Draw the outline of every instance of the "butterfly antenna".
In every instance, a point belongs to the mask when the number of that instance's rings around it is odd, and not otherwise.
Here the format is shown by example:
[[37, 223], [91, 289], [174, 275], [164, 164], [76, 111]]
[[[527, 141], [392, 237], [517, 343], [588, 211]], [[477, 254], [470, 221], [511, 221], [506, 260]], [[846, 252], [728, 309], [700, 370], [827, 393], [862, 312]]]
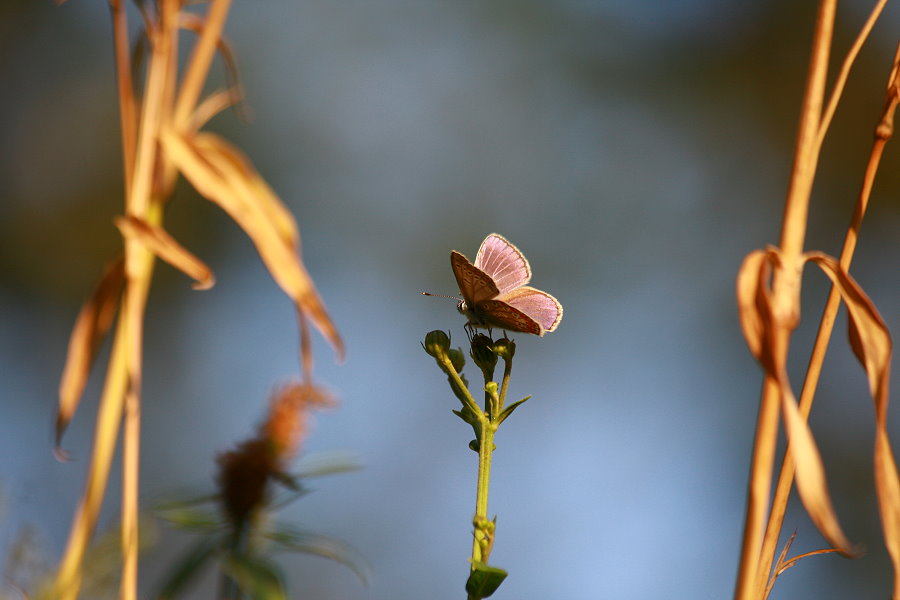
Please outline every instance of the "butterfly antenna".
[[460, 298], [453, 296], [446, 295], [440, 294], [435, 294], [423, 291], [421, 294], [426, 296], [437, 297], [445, 298], [457, 301], [461, 300], [460, 299]]

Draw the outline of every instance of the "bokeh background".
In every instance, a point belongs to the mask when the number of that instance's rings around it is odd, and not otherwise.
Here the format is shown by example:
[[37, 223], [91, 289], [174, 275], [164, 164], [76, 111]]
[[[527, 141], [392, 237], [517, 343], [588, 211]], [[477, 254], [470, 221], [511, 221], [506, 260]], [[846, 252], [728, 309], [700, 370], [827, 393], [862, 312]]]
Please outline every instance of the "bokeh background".
[[[467, 570], [476, 463], [467, 445], [472, 431], [449, 411], [458, 404], [420, 342], [431, 329], [445, 329], [463, 341], [462, 319], [450, 301], [421, 297], [419, 291], [456, 294], [447, 254], [454, 248], [472, 257], [486, 233], [500, 231], [531, 260], [535, 285], [558, 296], [567, 311], [558, 331], [539, 340], [519, 336], [511, 396], [535, 395], [498, 433], [490, 511], [500, 517], [492, 562], [511, 571], [497, 599], [719, 599], [731, 596], [738, 558], [747, 475], [761, 377], [740, 336], [733, 291], [736, 271], [746, 252], [777, 240], [815, 12], [815, 2], [528, 0], [277, 0], [235, 3], [227, 30], [236, 51], [253, 119], [244, 124], [228, 112], [210, 125], [242, 147], [299, 218], [306, 263], [348, 344], [348, 359], [341, 366], [318, 337], [317, 377], [340, 397], [340, 408], [317, 416], [304, 453], [350, 453], [364, 469], [313, 481], [314, 491], [281, 514], [283, 520], [347, 540], [370, 560], [374, 579], [365, 589], [346, 568], [317, 557], [290, 556], [283, 560], [295, 597], [391, 600], [460, 598]], [[51, 429], [57, 384], [73, 319], [102, 267], [121, 244], [110, 220], [122, 210], [118, 125], [107, 4], [100, 0], [41, 1], [7, 0], [0, 7], [0, 485], [0, 551], [5, 560], [21, 531], [31, 526], [39, 553], [49, 564], [59, 557], [83, 483], [101, 374], [96, 374], [64, 444], [76, 460], [62, 465], [51, 457]], [[297, 336], [291, 305], [263, 268], [251, 244], [227, 217], [183, 185], [168, 213], [167, 225], [177, 238], [214, 268], [218, 283], [212, 291], [194, 292], [184, 277], [161, 265], [147, 316], [142, 495], [146, 502], [211, 491], [214, 455], [252, 433], [274, 388], [297, 372]], [[841, 315], [812, 419], [843, 525], [868, 551], [859, 561], [820, 555], [783, 575], [772, 598], [885, 598], [892, 577], [880, 537], [871, 470], [873, 418], [863, 373], [848, 350]], [[822, 158], [810, 216], [808, 247], [837, 254], [862, 174], [900, 26], [900, 7], [890, 7], [861, 55]], [[889, 145], [852, 270], [895, 332], [900, 329], [898, 152]], [[797, 386], [827, 289], [824, 278], [810, 270], [805, 280], [804, 319], [792, 345]], [[142, 586], [148, 592], [190, 537], [167, 532], [143, 560]], [[838, 60], [865, 18], [870, 2], [842, 4], [836, 34]], [[784, 527], [798, 532], [795, 552], [819, 548], [824, 542], [795, 503]], [[101, 528], [114, 526], [118, 502], [115, 475]], [[211, 597], [209, 585], [192, 597]]]

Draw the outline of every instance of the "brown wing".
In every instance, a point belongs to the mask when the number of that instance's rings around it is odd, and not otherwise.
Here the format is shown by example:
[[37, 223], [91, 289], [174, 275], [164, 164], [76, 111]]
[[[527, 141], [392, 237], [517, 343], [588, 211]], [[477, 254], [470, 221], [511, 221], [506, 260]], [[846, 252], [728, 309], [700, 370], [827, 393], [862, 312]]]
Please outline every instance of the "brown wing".
[[500, 300], [485, 300], [475, 305], [471, 311], [485, 325], [511, 331], [534, 334], [540, 336], [544, 335], [544, 330], [538, 322], [520, 310]]
[[465, 256], [458, 252], [451, 250], [451, 265], [461, 293], [467, 305], [471, 307], [482, 301], [496, 297], [499, 293], [497, 286], [487, 274], [473, 265]]

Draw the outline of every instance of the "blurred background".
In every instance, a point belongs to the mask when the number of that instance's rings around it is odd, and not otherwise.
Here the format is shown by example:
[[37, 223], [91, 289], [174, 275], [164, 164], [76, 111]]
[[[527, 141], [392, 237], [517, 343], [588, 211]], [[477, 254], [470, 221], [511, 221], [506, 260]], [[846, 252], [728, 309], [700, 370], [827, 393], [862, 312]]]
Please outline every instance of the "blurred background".
[[[534, 286], [552, 292], [566, 308], [558, 331], [542, 339], [519, 337], [510, 397], [535, 396], [498, 432], [490, 500], [499, 523], [492, 562], [510, 572], [496, 599], [722, 599], [732, 595], [744, 513], [746, 484], [761, 376], [740, 335], [734, 300], [734, 277], [745, 253], [777, 240], [815, 14], [815, 2], [528, 0], [275, 0], [235, 3], [228, 26], [253, 118], [246, 124], [227, 112], [209, 126], [242, 147], [299, 219], [305, 261], [348, 344], [347, 362], [339, 366], [324, 341], [316, 337], [317, 377], [341, 398], [338, 409], [318, 414], [303, 453], [346, 452], [365, 466], [359, 471], [312, 481], [313, 491], [279, 516], [288, 522], [347, 540], [369, 559], [374, 576], [368, 589], [340, 564], [302, 555], [283, 558], [294, 597], [391, 600], [461, 598], [468, 567], [476, 469], [470, 429], [449, 411], [458, 407], [444, 376], [419, 346], [427, 331], [442, 328], [464, 343], [463, 319], [448, 300], [422, 297], [418, 292], [457, 293], [447, 254], [455, 248], [472, 258], [485, 235], [496, 230], [517, 245], [532, 262]], [[121, 246], [111, 218], [122, 211], [121, 166], [111, 35], [106, 1], [7, 1], [0, 5], [0, 388], [0, 556], [8, 559], [14, 540], [31, 527], [39, 555], [50, 565], [59, 558], [83, 484], [103, 370], [97, 371], [63, 444], [75, 461], [54, 461], [51, 432], [58, 382], [74, 317], [102, 268]], [[211, 492], [215, 455], [253, 433], [275, 388], [297, 372], [297, 333], [291, 305], [268, 275], [248, 239], [223, 213], [182, 185], [167, 215], [168, 230], [216, 271], [216, 288], [196, 293], [182, 274], [160, 265], [147, 316], [142, 479], [144, 502]], [[864, 374], [847, 348], [843, 313], [828, 355], [812, 420], [843, 526], [867, 553], [854, 562], [830, 555], [807, 559], [781, 577], [772, 598], [887, 598], [892, 576], [880, 534], [872, 474], [873, 417]], [[889, 7], [863, 51], [825, 147], [811, 209], [807, 247], [838, 254], [865, 166], [900, 26], [900, 6]], [[895, 333], [900, 328], [898, 150], [889, 144], [852, 270]], [[792, 343], [795, 385], [799, 385], [828, 285], [811, 267], [805, 279], [803, 321]], [[142, 587], [147, 593], [191, 537], [167, 532], [142, 561]], [[873, 2], [841, 5], [834, 58], [840, 61]], [[798, 532], [794, 554], [825, 545], [795, 502], [784, 527]], [[118, 511], [118, 480], [114, 475], [100, 529], [113, 527]], [[209, 580], [192, 597], [212, 597]]]

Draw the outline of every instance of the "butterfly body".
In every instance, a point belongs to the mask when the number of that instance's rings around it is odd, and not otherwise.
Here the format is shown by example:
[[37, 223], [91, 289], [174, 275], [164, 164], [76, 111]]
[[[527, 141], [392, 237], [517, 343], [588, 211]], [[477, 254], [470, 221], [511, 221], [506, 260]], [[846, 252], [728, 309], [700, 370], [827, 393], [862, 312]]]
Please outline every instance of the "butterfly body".
[[469, 325], [480, 328], [496, 328], [542, 336], [546, 332], [555, 330], [562, 317], [563, 309], [560, 303], [550, 294], [526, 285], [531, 278], [531, 268], [526, 258], [513, 244], [498, 234], [492, 233], [485, 238], [480, 247], [474, 264], [459, 252], [451, 251], [451, 265], [463, 298], [458, 304], [458, 310], [467, 317]]

